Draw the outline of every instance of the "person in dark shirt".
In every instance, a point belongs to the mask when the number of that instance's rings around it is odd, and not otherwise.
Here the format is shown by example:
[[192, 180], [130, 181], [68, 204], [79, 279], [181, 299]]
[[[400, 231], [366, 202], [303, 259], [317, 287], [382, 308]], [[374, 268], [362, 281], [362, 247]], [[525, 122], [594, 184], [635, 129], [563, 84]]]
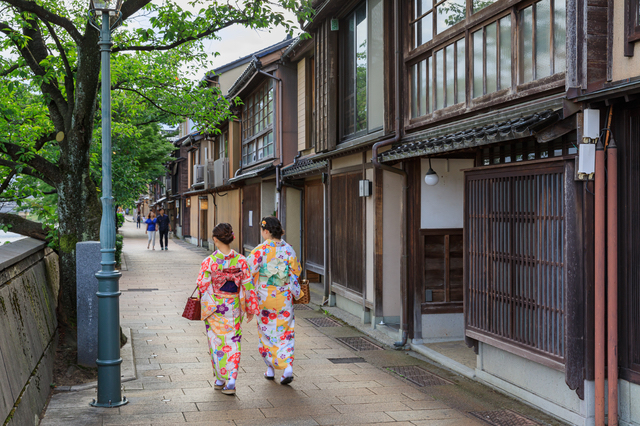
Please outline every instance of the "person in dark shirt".
[[165, 213], [164, 209], [161, 209], [157, 220], [159, 231], [161, 250], [168, 250], [168, 235], [170, 231], [170, 219]]

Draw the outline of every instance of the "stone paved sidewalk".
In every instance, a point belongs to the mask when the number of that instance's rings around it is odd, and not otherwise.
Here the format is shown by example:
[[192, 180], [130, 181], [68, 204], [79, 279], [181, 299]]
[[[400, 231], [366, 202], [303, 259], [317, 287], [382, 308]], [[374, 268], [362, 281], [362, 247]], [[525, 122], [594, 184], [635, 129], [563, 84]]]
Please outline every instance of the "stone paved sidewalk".
[[[356, 352], [336, 340], [337, 337], [359, 337], [362, 333], [345, 324], [335, 327], [316, 327], [306, 319], [326, 317], [320, 310], [296, 310], [296, 347], [293, 382], [289, 387], [263, 379], [265, 366], [257, 350], [256, 323], [244, 324], [243, 350], [236, 397], [226, 396], [213, 389], [213, 375], [203, 323], [186, 321], [181, 316], [185, 301], [193, 290], [200, 263], [208, 253], [187, 243], [171, 240], [167, 251], [145, 249], [147, 241], [144, 231], [128, 221], [123, 228], [126, 268], [120, 281], [122, 293], [120, 304], [122, 325], [131, 329], [137, 379], [124, 383], [124, 394], [131, 402], [119, 408], [98, 409], [88, 406], [96, 394], [95, 389], [77, 392], [56, 392], [52, 397], [41, 425], [182, 425], [323, 425], [391, 423], [395, 425], [471, 426], [487, 424], [468, 413], [512, 409], [544, 424], [560, 424], [545, 415], [407, 353], [388, 349]], [[417, 365], [449, 380], [452, 384], [420, 387], [388, 371], [386, 366]], [[361, 362], [335, 364], [329, 359], [361, 357]]]

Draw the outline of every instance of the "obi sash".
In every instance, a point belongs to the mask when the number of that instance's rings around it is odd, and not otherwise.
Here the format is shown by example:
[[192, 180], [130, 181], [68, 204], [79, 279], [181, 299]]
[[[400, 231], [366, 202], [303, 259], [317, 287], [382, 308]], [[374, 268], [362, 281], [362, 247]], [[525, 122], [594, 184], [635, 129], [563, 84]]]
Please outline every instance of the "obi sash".
[[229, 268], [221, 270], [223, 271], [217, 270], [212, 271], [212, 279], [211, 283], [214, 293], [223, 295], [228, 294], [238, 294], [241, 284], [243, 276], [242, 268]]

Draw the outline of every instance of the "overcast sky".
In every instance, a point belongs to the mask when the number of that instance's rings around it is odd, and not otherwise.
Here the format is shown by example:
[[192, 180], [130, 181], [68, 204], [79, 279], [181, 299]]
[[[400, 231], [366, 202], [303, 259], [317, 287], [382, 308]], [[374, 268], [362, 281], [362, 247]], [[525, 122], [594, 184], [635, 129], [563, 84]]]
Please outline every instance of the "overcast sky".
[[[285, 39], [287, 35], [283, 27], [279, 27], [268, 30], [253, 30], [237, 25], [221, 31], [217, 34], [222, 40], [208, 40], [203, 43], [209, 53], [218, 52], [220, 55], [216, 57], [211, 56], [213, 63], [213, 68], [217, 68], [228, 63], [279, 42]], [[193, 0], [173, 0], [185, 9], [193, 10], [188, 3]], [[287, 11], [284, 14], [287, 20], [296, 23], [297, 21], [295, 14]], [[194, 70], [196, 74], [191, 77], [199, 80], [207, 70], [198, 71]], [[240, 4], [243, 0], [236, 0]], [[299, 29], [294, 37], [300, 33]]]

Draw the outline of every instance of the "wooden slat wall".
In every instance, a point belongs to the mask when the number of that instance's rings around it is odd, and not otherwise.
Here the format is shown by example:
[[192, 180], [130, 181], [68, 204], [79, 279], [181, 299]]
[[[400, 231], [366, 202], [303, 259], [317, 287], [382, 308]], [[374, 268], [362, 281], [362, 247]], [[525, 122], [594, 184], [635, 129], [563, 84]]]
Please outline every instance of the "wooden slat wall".
[[307, 85], [306, 74], [306, 60], [303, 59], [297, 63], [297, 78], [298, 114], [298, 152], [307, 149], [306, 113], [306, 95], [307, 97], [306, 89]]
[[337, 133], [337, 39], [337, 32], [330, 31], [330, 20], [326, 20], [320, 26], [315, 36], [315, 65], [316, 69], [315, 76], [316, 94], [315, 143], [316, 151], [321, 152], [334, 149], [336, 145]]
[[620, 117], [616, 139], [618, 145], [619, 179], [618, 193], [619, 199], [619, 230], [618, 234], [619, 250], [619, 295], [620, 307], [619, 334], [621, 377], [640, 385], [640, 264], [638, 260], [640, 256], [640, 229], [638, 225], [640, 221], [640, 144], [640, 108], [629, 111], [614, 112], [614, 117]]
[[364, 240], [362, 223], [363, 215], [362, 200], [359, 196], [359, 182], [362, 178], [362, 172], [331, 175], [331, 215], [334, 219], [331, 223], [331, 257], [332, 279], [333, 283], [340, 285], [356, 293], [362, 294], [364, 281], [364, 266], [361, 262]]
[[324, 187], [321, 181], [310, 181], [305, 184], [305, 204], [304, 208], [305, 214], [305, 245], [306, 265], [316, 272], [324, 269]]
[[[261, 219], [260, 204], [260, 184], [255, 184], [246, 186], [242, 190], [242, 212], [243, 216], [242, 221], [242, 230], [243, 246], [244, 250], [251, 250], [261, 242], [260, 228], [259, 224]], [[252, 226], [249, 226], [249, 211], [253, 211]]]
[[465, 228], [467, 233], [465, 313], [467, 335], [471, 329], [477, 335], [509, 344], [531, 352], [559, 363], [565, 362], [565, 306], [564, 241], [565, 237], [564, 208], [564, 163], [551, 165], [517, 166], [500, 170], [467, 172], [465, 194], [468, 211]]

